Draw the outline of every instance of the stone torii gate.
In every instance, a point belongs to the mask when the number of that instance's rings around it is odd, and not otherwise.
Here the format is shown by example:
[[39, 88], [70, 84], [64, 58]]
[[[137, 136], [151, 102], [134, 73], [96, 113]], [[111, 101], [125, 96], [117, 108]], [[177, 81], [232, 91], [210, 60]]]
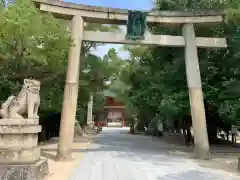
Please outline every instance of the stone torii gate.
[[187, 79], [191, 109], [191, 113], [194, 132], [195, 148], [196, 156], [200, 158], [209, 158], [209, 146], [207, 133], [205, 113], [201, 81], [198, 58], [197, 48], [226, 48], [226, 38], [199, 37], [195, 37], [194, 25], [211, 25], [222, 22], [224, 14], [213, 12], [205, 12], [201, 13], [168, 11], [154, 12], [149, 12], [147, 18], [148, 24], [159, 24], [162, 26], [169, 26], [182, 27], [182, 36], [160, 35], [147, 34], [145, 40], [133, 41], [125, 39], [125, 33], [85, 31], [84, 28], [84, 22], [100, 23], [105, 24], [117, 24], [121, 25], [126, 24], [128, 17], [128, 11], [121, 9], [106, 8], [82, 5], [55, 0], [34, 0], [36, 7], [43, 11], [52, 13], [57, 17], [69, 20], [72, 22], [72, 29], [71, 33], [75, 46], [70, 48], [65, 88], [64, 93], [64, 97], [61, 120], [60, 135], [57, 157], [60, 160], [71, 158], [71, 148], [73, 140], [75, 118], [78, 94], [78, 90], [81, 48], [82, 42], [86, 41], [106, 43], [134, 44], [154, 45], [176, 47], [185, 47], [185, 59]]

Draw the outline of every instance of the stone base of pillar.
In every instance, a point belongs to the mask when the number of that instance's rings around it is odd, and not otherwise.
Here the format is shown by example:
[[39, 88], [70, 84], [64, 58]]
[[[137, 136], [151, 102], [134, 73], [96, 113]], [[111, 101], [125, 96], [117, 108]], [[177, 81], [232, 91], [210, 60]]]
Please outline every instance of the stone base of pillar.
[[96, 132], [94, 128], [94, 124], [92, 123], [90, 124], [89, 124], [83, 128], [84, 133], [89, 134], [96, 134]]
[[86, 125], [90, 128], [94, 128], [94, 124], [95, 123], [91, 122]]
[[37, 124], [39, 120], [26, 119], [22, 120], [22, 121], [18, 119], [1, 119], [0, 124], [0, 164], [21, 164], [32, 163], [38, 161], [40, 158], [40, 150], [38, 146], [38, 133], [41, 132], [41, 126]]
[[84, 133], [82, 127], [80, 125], [76, 125], [74, 128], [74, 137], [84, 136]]
[[40, 148], [38, 147], [33, 147], [35, 148], [30, 148], [22, 149], [18, 148], [14, 149], [0, 149], [0, 164], [23, 164], [35, 162], [40, 159]]
[[39, 123], [39, 119], [30, 119], [12, 118], [7, 119], [1, 119], [0, 124], [0, 179], [7, 180], [42, 180], [48, 173], [48, 163], [46, 159], [40, 159], [40, 149], [38, 146], [38, 133], [41, 132], [41, 126], [37, 123]]
[[47, 159], [41, 159], [36, 162], [31, 164], [15, 165], [5, 165], [7, 164], [0, 165], [0, 179], [7, 180], [42, 180], [48, 175], [49, 171]]

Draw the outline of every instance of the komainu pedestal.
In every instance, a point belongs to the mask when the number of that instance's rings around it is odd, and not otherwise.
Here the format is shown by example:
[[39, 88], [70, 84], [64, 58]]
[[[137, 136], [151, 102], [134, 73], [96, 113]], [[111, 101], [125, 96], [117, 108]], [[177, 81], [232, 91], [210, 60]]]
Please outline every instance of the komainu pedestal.
[[[0, 119], [0, 180], [42, 180], [48, 173], [48, 164], [46, 159], [40, 159], [40, 150], [38, 146], [38, 133], [41, 132], [41, 127], [39, 124], [38, 109], [40, 102], [40, 98], [39, 94], [40, 90], [40, 82], [32, 79], [24, 79], [24, 84], [21, 91], [18, 96], [10, 96], [2, 105], [0, 110], [0, 114], [3, 119]], [[28, 115], [26, 117], [22, 116], [26, 114]]]

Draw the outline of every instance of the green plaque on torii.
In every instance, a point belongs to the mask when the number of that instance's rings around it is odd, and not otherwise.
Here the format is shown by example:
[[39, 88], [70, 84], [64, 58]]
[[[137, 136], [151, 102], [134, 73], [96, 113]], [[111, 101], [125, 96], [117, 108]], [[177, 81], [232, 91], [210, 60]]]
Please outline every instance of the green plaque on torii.
[[138, 11], [128, 11], [127, 31], [126, 37], [124, 37], [128, 40], [144, 40], [145, 38], [144, 33], [145, 35], [145, 30], [147, 25], [147, 21], [146, 20], [147, 14], [146, 12]]

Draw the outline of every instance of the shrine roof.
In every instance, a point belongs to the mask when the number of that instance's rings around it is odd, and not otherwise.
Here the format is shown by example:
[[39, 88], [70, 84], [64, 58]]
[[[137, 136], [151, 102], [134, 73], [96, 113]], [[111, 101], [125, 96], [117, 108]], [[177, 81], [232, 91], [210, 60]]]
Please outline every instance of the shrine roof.
[[105, 97], [111, 97], [115, 98], [116, 96], [116, 94], [108, 90], [104, 90], [103, 93]]

